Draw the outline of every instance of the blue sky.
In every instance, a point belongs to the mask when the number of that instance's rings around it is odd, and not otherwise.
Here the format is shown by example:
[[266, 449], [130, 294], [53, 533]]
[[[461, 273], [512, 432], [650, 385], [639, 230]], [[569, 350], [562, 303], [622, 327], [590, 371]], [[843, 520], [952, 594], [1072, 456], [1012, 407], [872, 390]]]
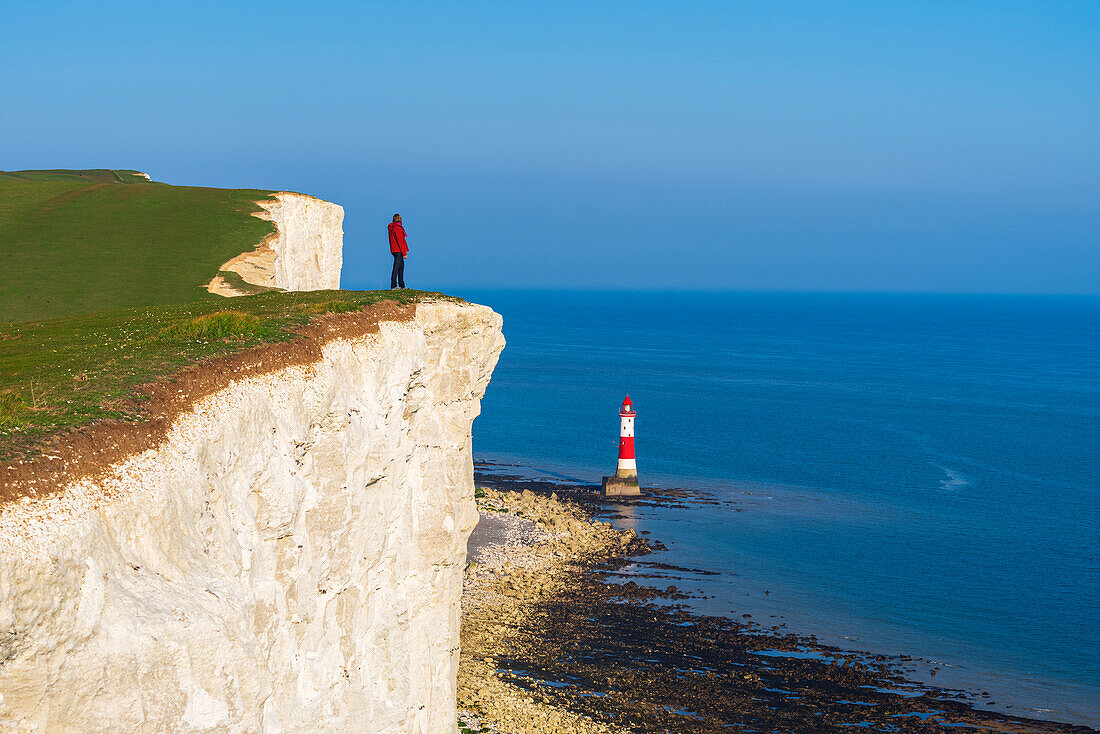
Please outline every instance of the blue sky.
[[87, 3], [11, 3], [0, 0], [0, 168], [132, 167], [169, 183], [299, 190], [346, 206], [344, 285], [376, 288], [389, 276], [384, 227], [395, 210], [403, 213], [410, 235], [409, 285], [436, 288], [494, 287], [1100, 293], [1100, 4], [1093, 2], [719, 2]]

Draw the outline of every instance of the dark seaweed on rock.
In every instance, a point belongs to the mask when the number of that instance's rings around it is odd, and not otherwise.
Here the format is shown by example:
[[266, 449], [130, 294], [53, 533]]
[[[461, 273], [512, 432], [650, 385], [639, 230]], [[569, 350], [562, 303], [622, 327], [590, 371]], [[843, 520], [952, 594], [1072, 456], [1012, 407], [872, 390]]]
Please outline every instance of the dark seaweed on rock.
[[[965, 692], [919, 686], [905, 679], [899, 665], [907, 656], [894, 659], [819, 645], [814, 639], [764, 628], [750, 621], [692, 614], [676, 601], [688, 598], [674, 586], [659, 590], [613, 580], [616, 571], [637, 559], [605, 558], [580, 571], [568, 571], [567, 593], [541, 599], [529, 628], [500, 651], [500, 666], [512, 671], [515, 684], [535, 691], [553, 705], [640, 733], [742, 731], [779, 732], [847, 732], [856, 729], [889, 732], [957, 732], [961, 727], [993, 732], [1093, 732], [1088, 728], [979, 710], [961, 699]], [[565, 486], [501, 474], [497, 467], [478, 466], [477, 485], [549, 494], [555, 492], [604, 516], [612, 509], [601, 505], [589, 485]], [[683, 495], [646, 499], [663, 504], [681, 501]], [[650, 569], [665, 566], [647, 559]]]

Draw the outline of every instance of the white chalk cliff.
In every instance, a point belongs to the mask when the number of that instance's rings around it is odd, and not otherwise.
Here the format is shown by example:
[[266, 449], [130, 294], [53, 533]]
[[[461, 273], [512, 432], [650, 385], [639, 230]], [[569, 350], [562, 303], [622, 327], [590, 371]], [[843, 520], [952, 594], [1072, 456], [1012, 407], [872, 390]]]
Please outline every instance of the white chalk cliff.
[[[457, 732], [455, 698], [462, 576], [468, 535], [476, 522], [470, 428], [503, 345], [500, 317], [487, 307], [442, 300], [417, 304], [414, 318], [381, 322], [378, 333], [335, 337], [324, 345], [317, 360], [231, 380], [178, 415], [160, 444], [110, 467], [106, 473], [0, 505], [0, 732], [349, 732], [433, 734]], [[287, 290], [339, 287], [343, 211], [339, 206], [297, 194], [279, 194], [264, 207], [279, 229], [260, 250], [267, 263], [241, 265], [239, 272]]]
[[45, 498], [26, 499], [0, 508], [0, 732], [408, 732], [437, 734], [456, 731], [455, 690], [462, 575], [468, 535], [476, 522], [472, 477], [471, 425], [503, 344], [500, 316], [484, 306], [436, 301], [419, 305], [411, 322], [383, 322], [378, 334], [329, 342], [320, 361], [233, 381], [177, 418], [161, 446], [129, 458], [103, 478], [78, 481]]
[[[238, 255], [221, 266], [221, 270], [237, 273], [245, 282], [267, 289], [278, 289], [290, 291], [306, 291], [339, 288], [342, 263], [343, 208], [336, 204], [299, 193], [276, 192], [271, 199], [257, 202], [263, 211], [253, 215], [273, 222], [276, 231], [257, 244], [255, 249]], [[243, 295], [246, 291], [240, 290], [220, 275], [215, 275], [207, 286], [211, 292], [226, 296]]]

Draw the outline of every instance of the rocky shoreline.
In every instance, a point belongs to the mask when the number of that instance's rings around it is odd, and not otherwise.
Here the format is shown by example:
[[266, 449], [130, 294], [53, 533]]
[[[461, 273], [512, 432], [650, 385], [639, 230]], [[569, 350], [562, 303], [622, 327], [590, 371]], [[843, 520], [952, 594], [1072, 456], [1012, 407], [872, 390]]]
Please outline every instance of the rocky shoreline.
[[958, 692], [915, 685], [905, 679], [897, 660], [819, 645], [815, 640], [761, 627], [750, 621], [692, 614], [680, 602], [687, 597], [673, 585], [661, 591], [622, 580], [615, 572], [660, 545], [592, 518], [600, 509], [589, 491], [543, 483], [479, 478], [496, 487], [478, 489], [481, 522], [472, 539], [463, 593], [462, 649], [457, 693], [466, 731], [517, 734], [559, 732], [670, 732], [761, 731], [840, 732], [854, 727], [889, 732], [949, 732], [964, 726], [990, 732], [1090, 732], [1094, 729], [979, 710], [958, 698]]
[[548, 694], [552, 682], [522, 677], [512, 663], [550, 630], [542, 612], [545, 601], [570, 597], [570, 582], [600, 562], [621, 555], [646, 552], [645, 545], [632, 532], [620, 533], [608, 523], [592, 522], [581, 509], [558, 500], [557, 496], [543, 497], [529, 491], [511, 492], [479, 488], [477, 503], [482, 518], [474, 532], [463, 586], [463, 613], [457, 695], [463, 731], [544, 734], [555, 732], [599, 733], [624, 731], [573, 710]]

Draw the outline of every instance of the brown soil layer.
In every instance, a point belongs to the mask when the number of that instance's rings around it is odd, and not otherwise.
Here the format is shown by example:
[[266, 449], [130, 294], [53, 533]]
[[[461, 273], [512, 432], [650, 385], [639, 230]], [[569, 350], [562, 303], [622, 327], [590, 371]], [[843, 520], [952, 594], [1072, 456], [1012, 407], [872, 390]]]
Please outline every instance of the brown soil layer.
[[[525, 617], [524, 628], [505, 637], [493, 661], [504, 680], [526, 690], [544, 705], [574, 712], [596, 723], [641, 733], [743, 731], [780, 732], [846, 732], [852, 729], [891, 732], [953, 732], [962, 727], [991, 732], [1090, 732], [1094, 729], [979, 710], [959, 698], [961, 693], [906, 681], [901, 665], [907, 658], [890, 658], [819, 645], [815, 639], [761, 627], [747, 620], [692, 614], [679, 601], [688, 598], [672, 585], [662, 591], [614, 580], [616, 570], [637, 561], [615, 553], [612, 545], [603, 558], [589, 557], [585, 564], [559, 567], [557, 593], [541, 595]], [[476, 484], [510, 492], [526, 489], [544, 497], [552, 491], [590, 514], [606, 516], [608, 507], [592, 493], [596, 488], [527, 481], [501, 475], [497, 472], [477, 474]], [[690, 492], [661, 499], [662, 503], [690, 500]]]
[[99, 474], [133, 454], [154, 448], [162, 441], [175, 418], [198, 401], [236, 380], [271, 372], [291, 366], [311, 364], [319, 360], [324, 346], [331, 341], [343, 338], [354, 338], [378, 332], [380, 323], [386, 321], [406, 322], [415, 317], [416, 305], [403, 305], [390, 301], [383, 301], [358, 312], [322, 315], [301, 328], [293, 340], [265, 345], [228, 356], [204, 361], [188, 367], [170, 378], [142, 386], [139, 391], [149, 399], [125, 407], [129, 413], [140, 416], [141, 420], [134, 422], [110, 420], [59, 433], [52, 438], [37, 457], [31, 460], [14, 460], [0, 464], [0, 505], [30, 496], [41, 497], [57, 491], [66, 484], [77, 479]]

